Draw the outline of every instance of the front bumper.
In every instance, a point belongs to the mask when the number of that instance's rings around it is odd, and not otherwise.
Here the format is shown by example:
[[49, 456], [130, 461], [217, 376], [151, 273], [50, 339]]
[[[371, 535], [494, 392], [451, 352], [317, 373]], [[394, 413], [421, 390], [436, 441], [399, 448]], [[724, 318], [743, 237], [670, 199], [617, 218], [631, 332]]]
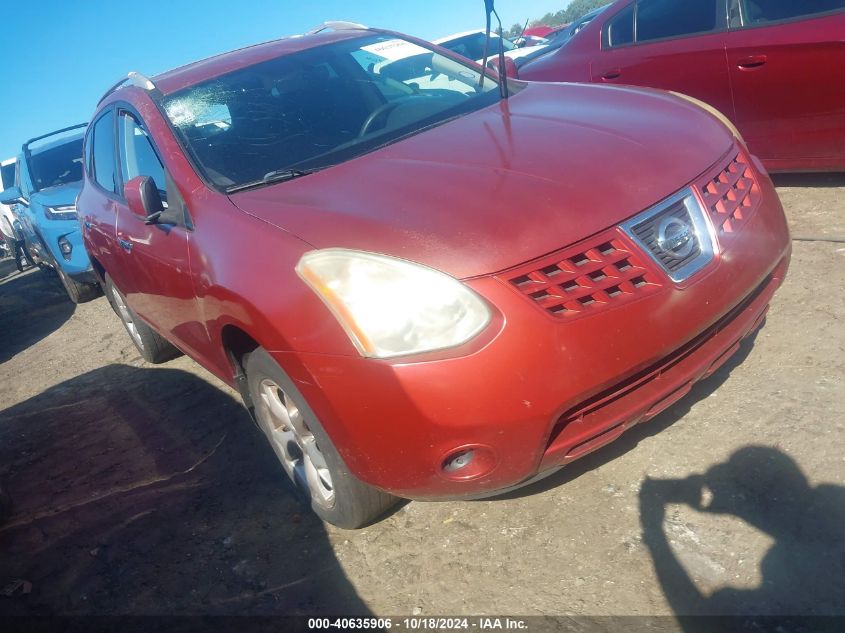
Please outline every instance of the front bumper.
[[[567, 322], [544, 313], [497, 276], [466, 281], [501, 312], [489, 333], [452, 354], [384, 361], [345, 356], [276, 352], [276, 360], [286, 369], [327, 430], [351, 471], [364, 481], [399, 496], [418, 499], [479, 496], [515, 486], [599, 448], [639, 422], [648, 420], [686, 394], [694, 382], [714, 372], [763, 321], [770, 301], [788, 269], [791, 244], [781, 204], [767, 175], [754, 169], [760, 188], [760, 202], [739, 233], [726, 239], [714, 261], [682, 286], [664, 279], [660, 289], [620, 306]], [[448, 457], [469, 449], [479, 458], [478, 468], [448, 473], [442, 468]]]
[[[47, 220], [39, 227], [42, 239], [49, 251], [52, 265], [60, 267], [70, 277], [79, 282], [96, 283], [97, 279], [93, 272], [89, 257], [85, 248], [78, 221], [62, 220], [51, 221]], [[63, 238], [71, 247], [71, 252], [69, 260], [61, 251], [60, 242]]]
[[89, 268], [80, 272], [76, 272], [68, 275], [70, 278], [79, 283], [83, 283], [95, 285], [99, 284], [100, 280], [93, 269], [89, 264]]

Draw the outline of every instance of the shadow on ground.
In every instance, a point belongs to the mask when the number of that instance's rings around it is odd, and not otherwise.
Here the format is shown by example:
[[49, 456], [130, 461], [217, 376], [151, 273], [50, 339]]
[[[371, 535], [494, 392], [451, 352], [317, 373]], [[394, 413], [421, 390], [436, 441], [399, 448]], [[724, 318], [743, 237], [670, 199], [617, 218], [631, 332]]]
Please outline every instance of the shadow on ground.
[[16, 270], [13, 258], [0, 261], [0, 363], [5, 362], [20, 352], [41, 340], [59, 328], [73, 314], [75, 307], [57, 280], [51, 277], [51, 273], [30, 269], [20, 273]]
[[13, 500], [13, 514], [0, 529], [0, 587], [19, 577], [33, 583], [30, 595], [0, 599], [0, 614], [288, 614], [366, 614], [366, 609], [345, 577], [326, 538], [323, 524], [297, 501], [275, 456], [238, 401], [201, 379], [181, 370], [110, 365], [67, 381], [0, 414], [0, 473]]
[[[677, 480], [646, 479], [641, 486], [640, 507], [644, 543], [648, 548], [668, 602], [678, 615], [845, 615], [845, 546], [841, 535], [845, 524], [845, 487], [829, 484], [812, 487], [796, 462], [778, 449], [764, 446], [747, 446], [736, 451], [726, 462], [714, 465], [704, 473]], [[685, 504], [701, 512], [735, 516], [772, 537], [775, 542], [760, 562], [761, 582], [758, 587], [741, 589], [726, 586], [707, 596], [701, 592], [671, 548], [663, 526], [668, 504]], [[685, 622], [685, 629], [691, 631], [703, 630], [702, 622]]]

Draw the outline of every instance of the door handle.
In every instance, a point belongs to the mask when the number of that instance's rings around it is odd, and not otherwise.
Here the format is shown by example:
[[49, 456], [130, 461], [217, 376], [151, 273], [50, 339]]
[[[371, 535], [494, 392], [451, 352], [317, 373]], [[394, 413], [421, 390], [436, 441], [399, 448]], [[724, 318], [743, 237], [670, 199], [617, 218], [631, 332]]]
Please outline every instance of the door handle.
[[622, 75], [621, 69], [613, 69], [605, 72], [602, 76], [602, 80], [613, 80], [618, 78]]
[[767, 56], [763, 54], [759, 54], [757, 55], [753, 55], [741, 58], [737, 61], [737, 65], [740, 70], [752, 70], [764, 66], [767, 62]]
[[130, 241], [122, 239], [123, 238], [118, 238], [118, 241], [120, 245], [125, 251], [130, 252], [131, 252], [132, 248], [132, 244]]

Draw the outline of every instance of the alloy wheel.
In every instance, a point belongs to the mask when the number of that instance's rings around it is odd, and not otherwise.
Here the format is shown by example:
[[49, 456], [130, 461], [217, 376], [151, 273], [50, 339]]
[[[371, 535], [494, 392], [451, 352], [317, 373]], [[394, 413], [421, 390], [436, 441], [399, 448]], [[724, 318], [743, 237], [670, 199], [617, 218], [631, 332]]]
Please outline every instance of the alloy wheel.
[[119, 315], [132, 339], [140, 349], [144, 349], [144, 345], [133, 316], [125, 302], [124, 298], [112, 283], [111, 292], [115, 306]]
[[295, 403], [272, 379], [266, 378], [259, 385], [260, 402], [256, 403], [257, 417], [288, 475], [297, 487], [308, 493], [312, 500], [325, 508], [331, 508], [335, 501], [335, 493], [329, 468], [313, 434]]

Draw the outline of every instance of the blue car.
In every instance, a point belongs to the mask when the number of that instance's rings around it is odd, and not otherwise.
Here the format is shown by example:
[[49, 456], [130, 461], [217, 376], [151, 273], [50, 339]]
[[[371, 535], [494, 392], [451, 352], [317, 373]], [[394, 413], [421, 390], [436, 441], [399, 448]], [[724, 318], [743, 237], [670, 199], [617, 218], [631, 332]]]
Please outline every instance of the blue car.
[[4, 190], [0, 196], [0, 203], [16, 206], [15, 211], [21, 222], [27, 250], [35, 262], [55, 270], [70, 298], [75, 304], [93, 299], [101, 292], [83, 243], [75, 203], [82, 184], [83, 158], [82, 146], [85, 123], [31, 139], [24, 144], [17, 165], [15, 185]]

